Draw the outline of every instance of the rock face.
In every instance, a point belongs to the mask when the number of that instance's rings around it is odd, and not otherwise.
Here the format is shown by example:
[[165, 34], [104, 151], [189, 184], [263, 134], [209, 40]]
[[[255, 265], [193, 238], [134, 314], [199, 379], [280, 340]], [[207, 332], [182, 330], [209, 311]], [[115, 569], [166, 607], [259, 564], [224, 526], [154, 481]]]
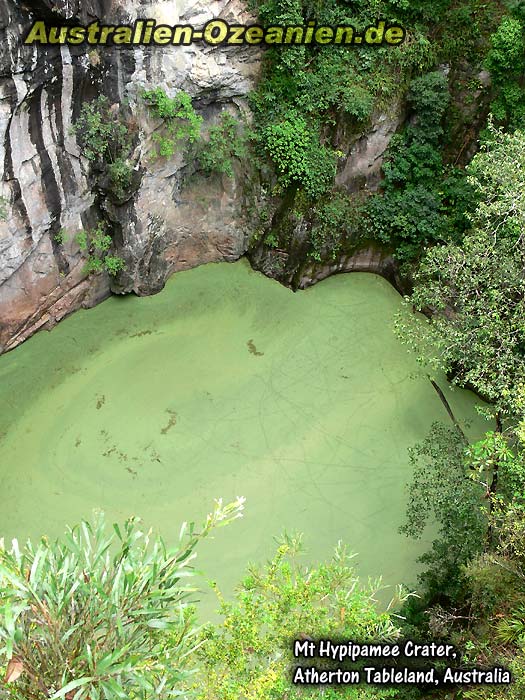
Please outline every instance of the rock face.
[[[271, 223], [271, 230], [276, 234], [277, 246], [273, 247], [264, 244], [264, 236], [248, 253], [251, 264], [258, 270], [295, 290], [306, 288], [331, 275], [345, 272], [364, 271], [379, 274], [384, 277], [400, 291], [406, 289], [406, 281], [400, 277], [397, 266], [391, 254], [381, 250], [375, 245], [362, 239], [361, 232], [357, 230], [348, 235], [335, 260], [330, 256], [320, 255], [319, 261], [314, 261], [309, 255], [311, 232], [313, 227], [312, 210], [300, 212], [300, 206], [294, 206], [294, 193], [290, 193], [289, 202], [283, 202], [276, 210]], [[370, 128], [365, 133], [345, 135], [343, 130], [335, 134], [338, 149], [346, 154], [339, 166], [335, 182], [338, 190], [363, 199], [369, 194], [377, 191], [381, 183], [384, 156], [392, 137], [405, 121], [406, 115], [402, 100], [392, 104], [388, 113], [377, 113], [372, 116]]]
[[344, 187], [351, 193], [363, 188], [373, 191], [377, 190], [382, 178], [381, 170], [383, 162], [383, 158], [392, 138], [404, 120], [403, 104], [398, 103], [392, 105], [389, 113], [381, 113], [374, 116], [372, 127], [369, 132], [359, 137], [351, 146], [344, 166], [339, 172], [336, 179], [336, 184]]
[[[257, 201], [257, 173], [251, 172], [249, 163], [237, 163], [235, 178], [202, 175], [179, 154], [171, 159], [151, 159], [152, 137], [159, 125], [148, 114], [139, 94], [145, 89], [161, 87], [170, 97], [185, 89], [204, 120], [204, 131], [225, 109], [234, 115], [248, 112], [246, 98], [259, 76], [261, 52], [254, 47], [215, 48], [197, 44], [179, 47], [87, 48], [51, 45], [46, 47], [23, 46], [23, 40], [34, 19], [46, 19], [50, 25], [72, 21], [87, 24], [97, 19], [105, 23], [131, 23], [138, 18], [154, 18], [160, 23], [202, 25], [215, 16], [244, 25], [254, 20], [247, 14], [244, 0], [2, 0], [0, 8], [0, 195], [9, 208], [9, 219], [0, 222], [0, 353], [11, 349], [41, 328], [49, 327], [74, 310], [96, 304], [113, 292], [146, 295], [161, 290], [169, 274], [207, 262], [236, 260], [246, 252], [250, 238], [250, 223], [242, 218], [248, 181], [252, 203]], [[103, 93], [112, 104], [127, 103], [138, 124], [139, 135], [133, 157], [137, 182], [129, 201], [118, 203], [101, 202], [90, 181], [89, 166], [71, 129], [85, 102]], [[398, 111], [393, 117], [380, 115], [369, 133], [347, 144], [348, 157], [339, 174], [337, 183], [349, 191], [377, 187], [383, 154], [401, 119]], [[102, 217], [111, 226], [117, 254], [126, 261], [126, 270], [115, 280], [104, 273], [89, 277], [84, 272], [85, 259], [74, 237], [77, 232], [95, 227]], [[347, 269], [367, 269], [361, 258], [344, 260], [326, 273]], [[295, 286], [310, 284], [326, 274], [324, 270], [307, 270]], [[372, 256], [369, 269], [391, 265]]]
[[[132, 110], [139, 109], [139, 91], [160, 86], [172, 97], [181, 88], [188, 92], [209, 124], [224, 108], [234, 112], [245, 109], [245, 99], [258, 74], [260, 59], [256, 49], [223, 50], [197, 45], [167, 48], [145, 47], [122, 50], [103, 47], [88, 53], [84, 47], [25, 47], [22, 42], [33, 20], [46, 18], [51, 25], [73, 19], [86, 25], [97, 18], [105, 22], [131, 23], [137, 18], [155, 18], [159, 22], [201, 25], [218, 15], [230, 21], [249, 21], [242, 0], [132, 2], [128, 0], [34, 0], [26, 2], [3, 0], [0, 10], [0, 195], [9, 207], [9, 220], [0, 222], [0, 352], [10, 349], [40, 328], [49, 326], [79, 307], [93, 305], [110, 294], [110, 279], [105, 274], [85, 278], [83, 257], [74, 239], [75, 233], [96, 224], [101, 215], [89, 184], [87, 164], [70, 129], [85, 100], [104, 92], [113, 103], [129, 100]], [[204, 262], [237, 259], [247, 248], [247, 230], [240, 213], [241, 192], [236, 179], [223, 183], [220, 178], [196, 179], [186, 188], [181, 187], [186, 165], [180, 157], [167, 164], [150, 162], [148, 138], [156, 126], [145, 116], [140, 126], [144, 134], [136, 156], [143, 178], [131, 201], [104, 212], [118, 229], [119, 252], [127, 261], [127, 273], [114, 291], [147, 294], [160, 290], [169, 274]]]

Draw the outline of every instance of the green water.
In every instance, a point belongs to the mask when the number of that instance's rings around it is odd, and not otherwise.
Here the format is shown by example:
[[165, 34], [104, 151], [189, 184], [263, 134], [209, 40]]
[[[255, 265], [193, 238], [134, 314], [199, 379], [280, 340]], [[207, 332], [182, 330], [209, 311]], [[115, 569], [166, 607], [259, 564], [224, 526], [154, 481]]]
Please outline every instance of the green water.
[[[400, 308], [400, 296], [381, 278], [367, 273], [337, 276], [296, 295], [241, 263], [210, 265], [175, 275], [161, 294], [147, 298], [112, 298], [95, 309], [76, 313], [49, 333], [38, 334], [16, 350], [0, 358], [0, 537], [54, 535], [100, 506], [115, 520], [137, 513], [169, 539], [177, 536], [182, 519], [203, 519], [217, 496], [229, 500], [241, 495], [247, 498], [246, 515], [201, 547], [197, 563], [229, 593], [249, 560], [263, 560], [274, 550], [273, 538], [286, 529], [303, 531], [311, 560], [325, 557], [340, 538], [359, 554], [358, 566], [363, 576], [383, 574], [386, 583], [415, 582], [417, 568], [414, 562], [427, 543], [413, 543], [397, 533], [405, 508], [405, 484], [411, 477], [406, 448], [423, 438], [434, 420], [449, 420], [437, 395], [392, 331], [393, 316]], [[444, 380], [440, 382], [458, 416], [474, 418], [474, 397], [467, 392], [449, 391]], [[477, 420], [474, 436], [486, 428]]]

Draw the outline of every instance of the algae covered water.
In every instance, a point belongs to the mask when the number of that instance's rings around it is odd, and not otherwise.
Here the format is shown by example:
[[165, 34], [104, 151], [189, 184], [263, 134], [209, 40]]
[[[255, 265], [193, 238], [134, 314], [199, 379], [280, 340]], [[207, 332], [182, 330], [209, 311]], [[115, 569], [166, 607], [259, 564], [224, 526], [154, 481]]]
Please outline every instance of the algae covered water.
[[[406, 449], [424, 437], [435, 420], [449, 420], [436, 392], [393, 333], [393, 318], [401, 303], [398, 293], [381, 277], [361, 273], [334, 277], [306, 291], [296, 294], [239, 263], [210, 265], [175, 275], [161, 294], [147, 298], [112, 298], [93, 310], [78, 312], [49, 333], [41, 333], [0, 359], [0, 473], [1, 479], [0, 538], [54, 536], [100, 507], [115, 521], [137, 514], [169, 539], [176, 540], [182, 520], [202, 520], [217, 498], [247, 497], [246, 515], [200, 547], [197, 564], [229, 594], [250, 561], [264, 561], [275, 549], [274, 538], [285, 532], [303, 531], [310, 561], [325, 558], [341, 538], [359, 555], [356, 563], [363, 576], [383, 575], [386, 583], [415, 582], [417, 556], [428, 544], [411, 542], [396, 531], [403, 521], [410, 468]], [[474, 413], [475, 398], [467, 392], [448, 390], [444, 380], [440, 382], [458, 417], [475, 420], [474, 437], [487, 428]]]

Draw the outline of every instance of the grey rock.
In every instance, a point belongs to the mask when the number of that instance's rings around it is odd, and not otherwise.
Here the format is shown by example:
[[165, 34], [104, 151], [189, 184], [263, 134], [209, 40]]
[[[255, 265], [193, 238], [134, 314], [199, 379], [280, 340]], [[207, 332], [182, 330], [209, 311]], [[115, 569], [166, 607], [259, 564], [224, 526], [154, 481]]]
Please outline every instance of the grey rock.
[[[220, 15], [231, 21], [250, 21], [242, 0], [183, 0], [159, 2], [120, 0], [27, 0], [23, 2], [4, 0], [0, 9], [0, 196], [8, 200], [9, 220], [0, 222], [0, 352], [11, 349], [41, 327], [51, 325], [75, 309], [97, 303], [109, 294], [110, 283], [115, 293], [149, 294], [160, 290], [171, 273], [206, 262], [236, 259], [246, 251], [247, 231], [240, 212], [242, 171], [235, 182], [197, 178], [186, 184], [193, 167], [180, 156], [168, 162], [151, 162], [151, 134], [156, 127], [141, 104], [140, 91], [160, 85], [171, 97], [180, 89], [188, 90], [203, 113], [209, 112], [205, 127], [224, 109], [239, 110], [257, 78], [260, 64], [259, 51], [253, 47], [223, 50], [198, 45], [166, 48], [137, 47], [132, 50], [98, 49], [88, 55], [82, 47], [25, 47], [22, 41], [34, 18], [46, 18], [50, 24], [73, 19], [85, 24], [98, 19], [107, 23], [153, 17], [160, 22], [200, 25]], [[84, 101], [104, 92], [112, 102], [128, 100], [140, 120], [141, 144], [135, 156], [140, 182], [131, 200], [120, 205], [98, 201], [92, 191], [88, 166], [70, 129]], [[128, 269], [114, 282], [103, 273], [86, 278], [82, 255], [74, 236], [78, 231], [94, 226], [101, 216], [113, 224], [117, 253], [125, 259]], [[64, 230], [67, 241], [58, 243]]]

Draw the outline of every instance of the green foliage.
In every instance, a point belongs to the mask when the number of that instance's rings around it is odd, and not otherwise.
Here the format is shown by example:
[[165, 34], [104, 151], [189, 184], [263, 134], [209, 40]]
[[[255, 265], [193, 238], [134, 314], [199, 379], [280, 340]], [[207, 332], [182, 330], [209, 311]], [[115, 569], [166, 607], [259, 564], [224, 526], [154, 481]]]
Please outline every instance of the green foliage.
[[[516, 550], [523, 546], [525, 529], [525, 459], [510, 448], [515, 439], [515, 421], [522, 408], [522, 398], [519, 388], [525, 383], [525, 364], [523, 360], [524, 297], [525, 287], [523, 242], [516, 235], [516, 217], [520, 217], [521, 178], [519, 162], [513, 159], [513, 146], [523, 135], [505, 136], [499, 134], [499, 144], [477, 156], [471, 170], [475, 185], [483, 196], [472, 218], [475, 229], [465, 237], [462, 246], [454, 244], [433, 248], [427, 253], [415, 278], [415, 290], [409, 301], [416, 310], [431, 309], [433, 314], [426, 324], [414, 323], [402, 329], [403, 338], [422, 353], [422, 361], [436, 368], [445, 369], [457, 384], [474, 388], [491, 402], [490, 412], [497, 417], [499, 431], [489, 433], [465, 453], [470, 479], [453, 468], [441, 469], [447, 440], [438, 441], [435, 436], [426, 451], [435, 450], [429, 463], [439, 476], [432, 486], [435, 490], [433, 499], [448, 499], [452, 513], [443, 512], [437, 521], [450, 523], [450, 528], [442, 529], [442, 537], [426, 560], [430, 567], [426, 574], [429, 587], [438, 590], [440, 586], [454, 598], [464, 589], [464, 576], [454, 576], [455, 562], [465, 565], [476, 555], [475, 547], [497, 546], [502, 555], [516, 559]], [[506, 206], [512, 199], [512, 190], [498, 191], [501, 177], [515, 179], [515, 210]], [[480, 507], [475, 504], [476, 493], [481, 505], [481, 494], [485, 494], [486, 526], [479, 522]], [[496, 602], [499, 597], [492, 591], [476, 598]], [[505, 167], [505, 158], [514, 164], [512, 172]], [[502, 433], [502, 418], [508, 422], [507, 433]], [[450, 588], [457, 580], [457, 591]], [[506, 205], [500, 200], [510, 197]], [[419, 491], [418, 498], [426, 497]]]
[[[523, 552], [525, 548], [525, 531], [522, 527], [512, 532], [514, 544], [520, 539], [519, 547], [508, 550], [504, 545], [505, 533], [500, 532], [500, 539], [495, 551], [482, 554], [473, 560], [465, 570], [469, 587], [469, 602], [472, 618], [471, 629], [466, 631], [455, 641], [463, 645], [467, 634], [471, 639], [470, 643], [476, 657], [508, 667], [513, 675], [513, 683], [507, 688], [481, 688], [465, 691], [465, 697], [469, 700], [521, 700], [525, 691], [525, 560], [522, 555], [514, 556], [513, 551]], [[507, 522], [507, 534], [511, 532], [516, 523], [511, 517]]]
[[108, 254], [111, 248], [113, 243], [111, 236], [107, 234], [103, 223], [100, 221], [96, 228], [86, 231], [80, 231], [76, 234], [75, 239], [81, 251], [85, 254], [87, 258], [84, 270], [86, 274], [96, 274], [105, 271], [112, 276], [116, 276], [118, 273], [126, 268], [125, 262], [122, 258]]
[[65, 229], [61, 229], [55, 233], [53, 237], [54, 241], [59, 245], [63, 245], [66, 240], [66, 233]]
[[112, 163], [124, 151], [128, 149], [130, 144], [130, 136], [127, 127], [121, 120], [118, 113], [110, 108], [109, 100], [104, 96], [100, 96], [92, 102], [83, 104], [80, 114], [73, 128], [83, 147], [83, 155], [92, 162], [99, 162], [107, 158]]
[[[492, 618], [496, 613], [502, 623], [504, 619], [502, 613], [511, 611], [513, 606], [518, 604], [523, 595], [525, 589], [521, 586], [521, 597], [516, 586], [517, 581], [516, 570], [511, 566], [509, 561], [491, 552], [477, 555], [469, 562], [464, 570], [466, 586], [465, 594], [473, 619], [486, 621]], [[504, 640], [502, 635], [498, 641], [505, 643], [511, 640]]]
[[306, 119], [294, 110], [290, 110], [279, 122], [268, 125], [262, 132], [261, 140], [264, 147], [270, 156], [280, 176], [280, 184], [284, 187], [294, 184], [303, 188], [308, 195], [313, 199], [324, 195], [332, 184], [335, 175], [337, 154], [330, 148], [319, 145], [319, 134], [315, 127], [309, 124]]
[[[375, 109], [388, 109], [394, 96], [403, 90], [414, 67], [432, 65], [434, 53], [430, 42], [417, 27], [406, 46], [391, 49], [383, 47], [353, 49], [343, 46], [287, 46], [267, 51], [263, 78], [249, 100], [255, 117], [255, 129], [264, 154], [270, 157], [280, 178], [281, 187], [298, 186], [314, 200], [329, 191], [333, 185], [337, 160], [335, 149], [328, 146], [330, 131], [336, 123], [355, 131], [366, 125]], [[425, 12], [423, 7], [415, 10], [403, 2], [390, 3], [385, 1], [341, 3], [334, 0], [288, 0], [284, 3], [276, 0], [254, 0], [251, 7], [258, 12], [260, 21], [264, 26], [304, 24], [315, 19], [318, 25], [352, 25], [362, 30], [381, 16], [410, 12], [415, 17]]]
[[481, 440], [467, 446], [464, 436], [456, 429], [435, 424], [425, 442], [411, 450], [411, 462], [415, 466], [404, 532], [413, 537], [420, 537], [426, 525], [434, 520], [439, 525], [439, 539], [434, 542], [432, 551], [420, 558], [428, 566], [422, 578], [428, 597], [442, 600], [444, 595], [456, 604], [467, 600], [472, 615], [485, 619], [502, 608], [502, 600], [506, 598], [506, 605], [517, 604], [525, 594], [525, 580], [518, 571], [525, 566], [525, 452], [522, 444], [516, 444], [516, 430], [510, 429], [505, 433], [490, 430]]
[[504, 0], [505, 5], [512, 16], [517, 18], [520, 20], [525, 20], [525, 5], [523, 0]]
[[418, 344], [429, 357], [430, 363], [450, 373], [457, 384], [473, 388], [493, 404], [496, 413], [511, 417], [520, 414], [521, 398], [516, 389], [525, 383], [524, 341], [525, 315], [525, 242], [523, 236], [525, 217], [525, 135], [519, 132], [509, 135], [494, 130], [492, 141], [475, 157], [469, 170], [471, 183], [480, 201], [470, 218], [474, 229], [464, 239], [462, 245], [451, 243], [428, 251], [415, 278], [415, 290], [409, 301], [417, 310], [432, 309], [433, 315], [427, 324], [411, 324], [405, 336], [408, 342]]
[[366, 123], [371, 116], [374, 105], [374, 96], [369, 86], [362, 80], [358, 82], [355, 58], [350, 54], [341, 52], [339, 47], [331, 47], [331, 51], [322, 50], [316, 58], [316, 69], [304, 73], [296, 79], [298, 91], [296, 104], [301, 113], [314, 114], [336, 109], [359, 123]]
[[109, 164], [107, 169], [110, 182], [110, 186], [117, 199], [124, 199], [128, 191], [129, 193], [133, 180], [133, 172], [127, 160], [125, 160], [121, 157], [115, 159], [115, 161]]
[[155, 155], [167, 158], [173, 156], [177, 150], [180, 141], [186, 145], [194, 143], [199, 139], [202, 121], [202, 117], [195, 112], [190, 95], [181, 90], [171, 99], [160, 87], [142, 92], [142, 96], [152, 114], [158, 119], [162, 120], [162, 132], [154, 134], [153, 138], [158, 147]]
[[69, 530], [61, 540], [51, 542], [45, 538], [35, 545], [29, 542], [21, 549], [15, 540], [10, 551], [0, 547], [0, 660], [8, 665], [8, 676], [20, 670], [21, 676], [6, 686], [7, 697], [14, 700], [40, 700], [66, 698], [97, 700], [172, 698], [186, 681], [189, 669], [186, 658], [196, 647], [195, 627], [189, 609], [192, 589], [187, 585], [187, 577], [193, 574], [191, 563], [196, 545], [216, 527], [241, 516], [242, 504], [240, 500], [223, 508], [220, 501], [199, 532], [193, 525], [182, 527], [177, 549], [169, 549], [161, 539], [141, 529], [134, 518], [109, 533], [102, 514]]
[[514, 386], [525, 379], [522, 331], [524, 318], [523, 297], [523, 246], [505, 238], [495, 239], [486, 232], [478, 232], [466, 237], [463, 247], [452, 245], [433, 249], [427, 255], [416, 277], [417, 288], [411, 300], [418, 309], [433, 308], [435, 313], [431, 321], [424, 327], [427, 333], [427, 347], [434, 343], [433, 361], [451, 372], [456, 383], [462, 386], [471, 386], [494, 404], [497, 412], [510, 415], [516, 410]]
[[349, 239], [358, 240], [359, 236], [360, 217], [361, 205], [355, 198], [343, 193], [336, 193], [312, 209], [313, 221], [310, 236], [310, 255], [314, 260], [321, 261], [328, 258], [335, 260], [341, 251], [343, 246]]
[[105, 233], [105, 226], [100, 222], [96, 228], [88, 232], [80, 232], [77, 235], [77, 241], [82, 250], [83, 249], [87, 251], [92, 251], [100, 253], [104, 253], [108, 251], [112, 244], [112, 240], [110, 236]]
[[464, 576], [461, 570], [474, 556], [482, 551], [487, 527], [486, 515], [482, 509], [482, 490], [479, 484], [469, 478], [469, 467], [466, 456], [466, 445], [463, 437], [455, 427], [448, 427], [436, 422], [425, 440], [410, 451], [410, 461], [414, 469], [413, 479], [409, 488], [409, 503], [407, 509], [407, 522], [400, 530], [413, 538], [421, 538], [427, 524], [437, 522], [440, 536], [433, 542], [432, 549], [419, 559], [427, 566], [421, 578], [430, 597], [457, 599], [464, 585]]
[[[497, 27], [501, 19], [501, 7], [499, 2], [489, 3], [484, 0], [464, 0], [456, 3], [445, 2], [441, 5], [449, 5], [442, 16], [442, 22], [439, 29], [440, 33], [438, 44], [438, 62], [450, 62], [467, 61], [471, 66], [476, 66], [485, 59], [491, 36]], [[431, 12], [435, 3], [427, 3]]]
[[492, 403], [482, 411], [495, 417], [496, 428], [451, 461], [447, 456], [454, 431], [448, 440], [433, 434], [423, 454], [427, 466], [417, 468], [411, 494], [415, 499], [408, 521], [421, 527], [421, 513], [428, 519], [430, 502], [441, 529], [437, 548], [425, 558], [430, 567], [425, 574], [427, 589], [437, 600], [444, 590], [452, 603], [468, 613], [470, 626], [455, 633], [459, 642], [468, 641], [476, 658], [507, 665], [518, 675], [515, 684], [503, 694], [500, 689], [468, 689], [464, 697], [480, 700], [521, 699], [525, 685], [525, 647], [521, 635], [525, 594], [525, 449], [523, 424], [525, 376], [525, 252], [523, 236], [525, 219], [525, 135], [519, 131], [509, 134], [490, 127], [489, 138], [468, 169], [469, 181], [476, 195], [477, 205], [469, 216], [471, 228], [462, 242], [437, 246], [427, 252], [415, 277], [415, 289], [409, 300], [414, 309], [430, 313], [427, 322], [401, 327], [404, 340], [419, 350], [422, 361], [448, 372], [455, 383], [472, 388]]
[[176, 150], [176, 141], [170, 137], [164, 136], [160, 134], [154, 134], [153, 139], [158, 147], [158, 156], [165, 158], [171, 157], [175, 154]]
[[497, 626], [496, 633], [499, 641], [500, 641], [504, 644], [514, 644], [520, 642], [525, 642], [525, 606], [523, 605], [515, 610], [513, 610], [510, 616], [500, 621]]
[[492, 37], [492, 46], [487, 57], [486, 66], [491, 73], [494, 85], [497, 89], [497, 96], [492, 105], [492, 110], [495, 120], [499, 123], [508, 125], [512, 128], [523, 128], [525, 124], [525, 92], [523, 84], [523, 76], [525, 72], [525, 42], [524, 38], [525, 22], [525, 16], [520, 19], [508, 16], [504, 16], [499, 27]]
[[[443, 123], [449, 100], [448, 80], [434, 68], [441, 63], [452, 63], [453, 72], [460, 65], [479, 65], [487, 53], [489, 40], [501, 17], [500, 4], [477, 0], [443, 0], [410, 2], [406, 0], [355, 0], [350, 3], [334, 0], [252, 0], [251, 5], [264, 26], [304, 24], [313, 20], [319, 25], [352, 25], [361, 31], [379, 17], [386, 17], [407, 27], [406, 41], [398, 47], [361, 47], [350, 50], [344, 46], [293, 46], [272, 48], [266, 52], [262, 80], [250, 98], [256, 132], [263, 156], [270, 157], [279, 178], [279, 191], [292, 186], [304, 189], [312, 200], [327, 196], [334, 187], [334, 166], [337, 162], [330, 154], [353, 133], [364, 133], [373, 114], [388, 113], [409, 86], [408, 101], [410, 112], [407, 127], [392, 143], [385, 165], [384, 196], [372, 197], [362, 228], [367, 237], [393, 248], [399, 261], [410, 262], [419, 257], [422, 248], [433, 243], [460, 239], [469, 226], [465, 213], [472, 205], [472, 193], [462, 169], [444, 164], [442, 155], [446, 137]], [[318, 182], [306, 191], [305, 183]]]
[[[423, 598], [414, 610], [406, 606], [404, 610], [413, 624], [426, 625], [420, 614], [421, 607], [427, 607], [426, 616], [433, 634], [445, 635], [458, 648], [466, 650], [462, 661], [468, 665], [502, 665], [517, 674], [511, 687], [503, 695], [501, 689], [464, 689], [463, 697], [473, 700], [519, 700], [525, 687], [525, 621], [523, 614], [525, 607], [525, 536], [523, 503], [525, 498], [525, 461], [521, 446], [517, 452], [509, 448], [516, 443], [514, 430], [507, 433], [490, 432], [481, 440], [465, 449], [465, 442], [456, 429], [435, 426], [425, 444], [416, 448], [417, 461], [405, 532], [419, 534], [430, 515], [438, 521], [440, 538], [434, 542], [432, 551], [420, 558], [428, 567], [422, 577], [425, 586]], [[495, 474], [499, 475], [498, 492], [494, 478]], [[458, 628], [458, 620], [469, 623]]]
[[102, 95], [93, 101], [83, 104], [80, 114], [73, 127], [74, 132], [82, 148], [82, 152], [96, 170], [108, 174], [108, 191], [118, 200], [124, 199], [132, 184], [132, 168], [129, 162], [129, 156], [133, 141], [132, 132], [123, 115], [122, 109], [119, 105], [111, 107], [107, 98]]
[[[223, 620], [219, 625], [207, 625], [202, 634], [203, 645], [199, 651], [200, 671], [195, 680], [196, 700], [263, 700], [304, 698], [304, 693], [291, 683], [290, 670], [294, 665], [292, 640], [302, 635], [311, 639], [337, 638], [364, 641], [394, 640], [400, 635], [394, 614], [377, 609], [374, 597], [380, 582], [361, 585], [351, 562], [352, 558], [342, 546], [338, 545], [332, 559], [313, 568], [308, 568], [297, 561], [301, 543], [300, 538], [284, 537], [275, 556], [265, 567], [251, 567], [237, 592], [235, 602], [223, 602], [221, 609]], [[309, 697], [330, 699], [349, 698], [368, 700], [395, 697], [394, 690], [361, 687], [331, 688], [310, 688]], [[399, 601], [408, 596], [399, 590]]]
[[86, 231], [79, 231], [76, 235], [75, 239], [79, 247], [82, 252], [87, 252], [89, 247], [88, 244], [88, 235]]
[[294, 25], [303, 23], [303, 4], [302, 0], [286, 0], [282, 1], [274, 0], [252, 0], [250, 3], [252, 9], [257, 9], [259, 17], [264, 26], [283, 25]]
[[442, 121], [449, 102], [448, 81], [441, 72], [431, 72], [412, 81], [407, 99], [414, 115], [403, 133], [393, 137], [383, 167], [384, 175], [383, 194], [370, 198], [365, 223], [368, 236], [395, 247], [398, 259], [405, 260], [417, 257], [422, 248], [437, 241], [460, 239], [468, 224], [463, 212], [472, 199], [471, 191], [463, 172], [457, 168], [444, 167], [441, 148], [443, 133]]
[[121, 257], [108, 255], [104, 259], [104, 267], [110, 276], [116, 276], [120, 272], [126, 269], [125, 261]]
[[[504, 488], [492, 516], [492, 523], [497, 533], [493, 547], [470, 562], [465, 570], [468, 586], [468, 601], [472, 621], [470, 630], [465, 630], [456, 642], [462, 645], [467, 634], [472, 638], [471, 644], [474, 654], [481, 659], [490, 659], [490, 663], [497, 663], [510, 669], [513, 675], [513, 682], [510, 687], [503, 689], [482, 688], [465, 692], [465, 698], [472, 700], [521, 700], [525, 691], [525, 537], [523, 501], [525, 497], [525, 457], [522, 444], [512, 457], [514, 476], [512, 480], [519, 487], [513, 496]], [[504, 470], [503, 478], [508, 477], [509, 461]]]
[[489, 126], [488, 138], [470, 165], [468, 171], [470, 181], [476, 192], [478, 203], [470, 218], [475, 227], [490, 234], [498, 233], [499, 237], [508, 238], [515, 242], [519, 241], [525, 226], [525, 193], [523, 187], [525, 180], [525, 135], [522, 131], [507, 135], [503, 130]]
[[207, 142], [204, 143], [198, 156], [201, 167], [207, 173], [217, 173], [226, 175], [230, 177], [234, 177], [233, 164], [234, 159], [246, 158], [248, 153], [246, 142], [247, 138], [245, 134], [239, 133], [242, 125], [230, 114], [225, 111], [221, 116], [218, 124], [210, 128]]

